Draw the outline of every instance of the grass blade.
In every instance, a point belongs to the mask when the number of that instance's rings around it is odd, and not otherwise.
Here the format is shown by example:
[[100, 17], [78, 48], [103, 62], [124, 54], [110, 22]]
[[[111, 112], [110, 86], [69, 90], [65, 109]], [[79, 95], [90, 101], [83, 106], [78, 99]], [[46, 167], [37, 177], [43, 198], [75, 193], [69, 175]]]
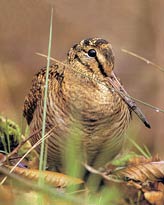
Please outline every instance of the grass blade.
[[141, 147], [133, 140], [133, 139], [129, 138], [128, 139], [140, 153], [146, 158], [150, 158], [149, 154]]
[[42, 132], [42, 139], [41, 148], [39, 164], [39, 170], [45, 170], [45, 163], [46, 165], [45, 160], [46, 160], [44, 155], [45, 151], [45, 144], [44, 140], [46, 124], [46, 118], [47, 104], [48, 88], [48, 81], [49, 73], [50, 59], [51, 53], [52, 37], [52, 31], [53, 15], [53, 7], [51, 11], [50, 27], [49, 42], [48, 49], [47, 66], [46, 75], [46, 79], [44, 93], [44, 100], [43, 115]]
[[163, 72], [164, 72], [164, 68], [162, 68], [162, 67], [147, 59], [133, 52], [129, 51], [125, 49], [121, 49], [122, 51], [123, 52], [135, 57], [147, 63], [148, 64], [152, 65], [153, 66], [157, 69]]

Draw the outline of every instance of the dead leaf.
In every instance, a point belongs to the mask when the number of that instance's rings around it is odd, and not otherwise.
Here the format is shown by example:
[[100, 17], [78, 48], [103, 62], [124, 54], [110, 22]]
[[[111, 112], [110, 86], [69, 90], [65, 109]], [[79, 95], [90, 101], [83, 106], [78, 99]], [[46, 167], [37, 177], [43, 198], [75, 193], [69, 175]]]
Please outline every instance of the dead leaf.
[[[35, 181], [39, 181], [38, 180], [40, 176], [44, 179], [45, 183], [50, 185], [54, 187], [66, 187], [72, 185], [76, 185], [85, 183], [81, 179], [68, 176], [61, 173], [49, 171], [42, 171], [40, 172], [39, 170], [23, 168], [16, 167], [13, 172], [13, 173], [18, 174], [18, 175], [23, 177], [29, 180]], [[12, 168], [11, 166], [9, 167], [8, 165], [8, 168]]]
[[144, 193], [145, 198], [150, 204], [159, 205], [163, 205], [164, 203], [164, 193], [160, 191], [152, 191]]
[[120, 179], [122, 179], [126, 181], [132, 180], [135, 181], [139, 181], [143, 183], [148, 182], [162, 181], [164, 178], [164, 161], [159, 161], [157, 162], [149, 162], [143, 163], [143, 162], [136, 165], [135, 164], [127, 166], [127, 167], [122, 168], [114, 170], [112, 173], [114, 175]]

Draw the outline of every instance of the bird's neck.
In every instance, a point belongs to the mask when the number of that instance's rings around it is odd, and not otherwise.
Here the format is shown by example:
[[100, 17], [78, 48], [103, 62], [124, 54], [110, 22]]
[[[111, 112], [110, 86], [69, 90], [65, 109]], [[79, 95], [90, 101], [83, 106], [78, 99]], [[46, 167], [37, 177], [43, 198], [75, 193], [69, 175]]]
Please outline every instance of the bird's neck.
[[85, 67], [87, 66], [82, 64], [78, 61], [74, 61], [70, 63], [69, 61], [68, 66], [65, 70], [64, 79], [65, 77], [65, 82], [69, 83], [69, 82], [73, 84], [74, 83], [78, 85], [82, 84], [81, 85], [84, 87], [86, 86], [83, 84], [87, 84], [87, 86], [96, 88], [94, 87], [104, 84], [104, 77], [99, 73], [95, 71], [97, 70], [93, 67], [94, 72], [92, 72], [89, 68]]

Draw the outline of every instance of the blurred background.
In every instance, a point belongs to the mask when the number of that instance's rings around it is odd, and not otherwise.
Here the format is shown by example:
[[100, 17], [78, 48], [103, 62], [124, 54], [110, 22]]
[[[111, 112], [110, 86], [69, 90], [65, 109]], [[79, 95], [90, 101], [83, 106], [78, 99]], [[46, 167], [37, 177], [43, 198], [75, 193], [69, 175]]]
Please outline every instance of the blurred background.
[[[109, 41], [113, 46], [116, 61], [115, 68], [116, 73], [123, 83], [129, 94], [139, 99], [157, 106], [164, 109], [164, 93], [163, 89], [164, 83], [164, 74], [155, 68], [134, 57], [122, 52], [122, 48], [132, 51], [164, 67], [164, 15], [163, 11], [164, 5], [164, 0], [145, 0], [147, 1], [139, 0], [82, 0], [19, 0], [15, 1], [7, 0], [0, 0], [0, 6], [1, 10], [0, 15], [0, 114], [15, 121], [20, 124], [22, 117], [22, 110], [24, 99], [31, 85], [32, 76], [42, 67], [46, 65], [46, 59], [36, 55], [35, 52], [47, 53], [49, 33], [49, 27], [51, 7], [54, 7], [53, 32], [52, 56], [60, 60], [64, 60], [70, 47], [82, 39], [90, 37], [101, 37]], [[135, 135], [138, 143], [147, 145], [153, 154], [159, 153], [164, 158], [164, 114], [155, 111], [142, 105], [139, 105], [149, 120], [152, 127], [150, 130], [144, 127], [142, 123], [135, 118], [131, 124], [128, 135]]]

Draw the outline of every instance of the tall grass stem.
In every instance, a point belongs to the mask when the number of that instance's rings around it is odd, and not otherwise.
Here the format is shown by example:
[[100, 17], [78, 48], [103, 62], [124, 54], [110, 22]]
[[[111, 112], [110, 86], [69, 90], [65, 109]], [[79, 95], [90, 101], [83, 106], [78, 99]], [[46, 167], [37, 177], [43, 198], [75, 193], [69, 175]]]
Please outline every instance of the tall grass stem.
[[45, 166], [47, 164], [43, 161], [47, 160], [45, 158], [46, 154], [45, 156], [45, 141], [44, 139], [46, 127], [46, 119], [47, 105], [48, 89], [49, 74], [50, 60], [51, 53], [52, 37], [52, 31], [53, 15], [53, 7], [51, 11], [50, 28], [49, 40], [48, 51], [47, 63], [46, 78], [45, 87], [44, 91], [43, 114], [42, 131], [42, 138], [41, 149], [39, 163], [39, 170], [42, 171], [40, 170], [45, 170]]

